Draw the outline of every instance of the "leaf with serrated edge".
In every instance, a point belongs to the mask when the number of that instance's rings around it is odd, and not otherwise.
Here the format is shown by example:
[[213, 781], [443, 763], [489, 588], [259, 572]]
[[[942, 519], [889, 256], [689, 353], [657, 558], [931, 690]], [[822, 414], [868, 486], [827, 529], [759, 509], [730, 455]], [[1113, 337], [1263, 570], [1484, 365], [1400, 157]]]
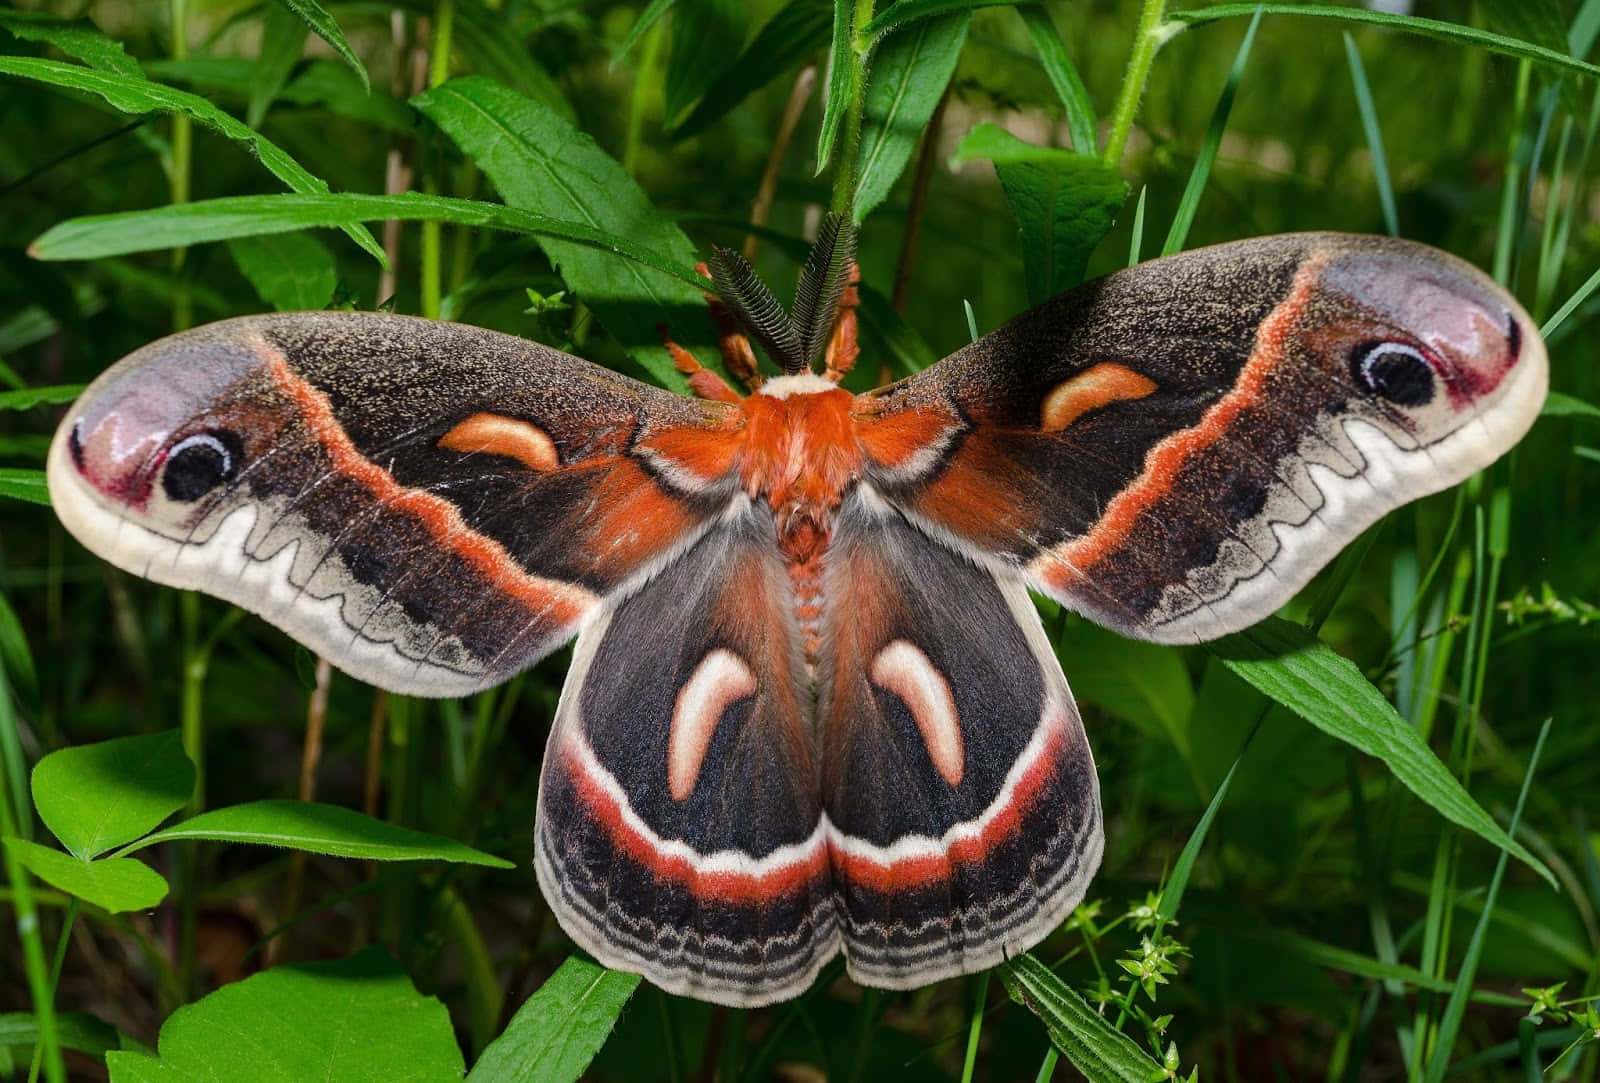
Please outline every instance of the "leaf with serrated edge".
[[315, 0], [279, 0], [283, 5], [299, 17], [312, 31], [332, 48], [359, 77], [364, 88], [370, 89], [370, 81], [363, 65], [349, 44], [337, 21]]
[[573, 955], [522, 1006], [499, 1037], [489, 1044], [467, 1078], [467, 1083], [565, 1083], [580, 1077], [613, 1029], [621, 1011], [641, 980], [637, 975], [609, 970]]

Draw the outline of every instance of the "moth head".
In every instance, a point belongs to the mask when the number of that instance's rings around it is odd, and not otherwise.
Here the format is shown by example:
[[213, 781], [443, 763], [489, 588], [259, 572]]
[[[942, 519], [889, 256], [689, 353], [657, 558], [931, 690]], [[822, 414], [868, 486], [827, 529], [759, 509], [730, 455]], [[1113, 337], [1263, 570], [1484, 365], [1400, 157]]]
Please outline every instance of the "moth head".
[[1534, 323], [1511, 295], [1476, 267], [1424, 245], [1382, 238], [1340, 238], [1323, 257], [1308, 264], [1306, 303], [1298, 321], [1300, 333], [1346, 390], [1345, 408], [1354, 415], [1426, 445], [1486, 418], [1493, 419], [1495, 442], [1517, 438], [1531, 423], [1545, 394], [1547, 360]]
[[171, 538], [183, 539], [234, 490], [245, 468], [272, 429], [250, 404], [250, 389], [259, 386], [262, 359], [252, 343], [207, 328], [167, 338], [130, 355], [91, 384], [62, 420], [49, 453], [48, 478], [53, 502], [64, 521], [84, 526], [79, 537], [113, 536], [126, 520]]

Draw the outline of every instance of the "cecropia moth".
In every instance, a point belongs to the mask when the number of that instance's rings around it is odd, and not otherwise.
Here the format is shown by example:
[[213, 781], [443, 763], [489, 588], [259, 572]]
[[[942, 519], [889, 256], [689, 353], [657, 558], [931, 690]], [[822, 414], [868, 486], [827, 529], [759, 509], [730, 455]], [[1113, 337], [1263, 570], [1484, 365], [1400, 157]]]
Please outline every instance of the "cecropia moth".
[[[1547, 356], [1530, 318], [1503, 289], [1464, 262], [1413, 242], [1331, 234], [1275, 236], [1198, 250], [1136, 266], [1055, 298], [909, 379], [859, 395], [836, 383], [855, 356], [851, 231], [830, 218], [787, 313], [741, 259], [720, 251], [711, 262], [727, 359], [752, 388], [744, 397], [677, 352], [701, 398], [681, 397], [529, 341], [470, 327], [383, 314], [323, 312], [232, 319], [155, 342], [105, 372], [65, 416], [48, 455], [49, 490], [63, 524], [97, 555], [140, 576], [209, 592], [258, 613], [354, 676], [399, 693], [453, 697], [494, 685], [579, 636], [544, 758], [536, 828], [536, 875], [563, 928], [605, 964], [642, 973], [665, 989], [731, 1005], [756, 1005], [798, 995], [838, 951], [861, 983], [900, 989], [988, 967], [1037, 943], [1081, 901], [1103, 850], [1097, 777], [1075, 703], [1028, 592], [1032, 589], [1127, 636], [1172, 644], [1209, 640], [1268, 616], [1379, 515], [1483, 469], [1528, 430], [1546, 394]], [[783, 371], [763, 382], [739, 325]]]

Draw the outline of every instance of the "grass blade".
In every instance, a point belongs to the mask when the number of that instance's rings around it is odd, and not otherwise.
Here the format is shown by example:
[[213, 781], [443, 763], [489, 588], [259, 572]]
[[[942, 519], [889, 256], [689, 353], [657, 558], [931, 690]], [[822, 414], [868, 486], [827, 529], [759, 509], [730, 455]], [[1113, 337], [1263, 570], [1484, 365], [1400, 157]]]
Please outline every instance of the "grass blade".
[[1091, 98], [1055, 24], [1043, 4], [1019, 4], [1016, 9], [1038, 54], [1046, 74], [1064, 105], [1072, 149], [1085, 154], [1096, 153], [1096, 115]]
[[1400, 235], [1395, 199], [1379, 122], [1361, 55], [1350, 34], [1346, 32], [1343, 38], [1357, 104], [1372, 161], [1376, 185], [1387, 231], [1392, 237]]

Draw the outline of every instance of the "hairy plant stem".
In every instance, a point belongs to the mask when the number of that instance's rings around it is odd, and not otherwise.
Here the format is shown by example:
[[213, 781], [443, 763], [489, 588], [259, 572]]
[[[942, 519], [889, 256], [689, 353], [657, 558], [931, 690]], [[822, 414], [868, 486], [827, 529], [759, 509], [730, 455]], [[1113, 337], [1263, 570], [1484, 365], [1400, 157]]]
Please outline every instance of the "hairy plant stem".
[[1166, 0], [1143, 0], [1140, 17], [1135, 34], [1133, 49], [1119, 95], [1113, 110], [1111, 123], [1101, 157], [1107, 164], [1115, 168], [1121, 162], [1153, 61], [1160, 48], [1179, 29], [1162, 24]]
[[856, 0], [852, 19], [850, 59], [851, 67], [843, 132], [835, 152], [837, 162], [830, 210], [846, 217], [851, 215], [854, 203], [869, 57], [873, 43], [863, 32], [873, 15], [873, 0]]

